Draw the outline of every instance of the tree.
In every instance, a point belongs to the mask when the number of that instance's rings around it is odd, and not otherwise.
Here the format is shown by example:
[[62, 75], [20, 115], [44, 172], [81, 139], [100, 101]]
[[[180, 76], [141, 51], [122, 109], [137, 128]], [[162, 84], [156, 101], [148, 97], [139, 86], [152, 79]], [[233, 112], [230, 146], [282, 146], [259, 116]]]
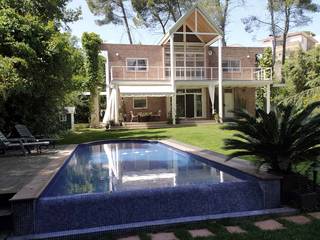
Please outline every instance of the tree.
[[278, 107], [276, 111], [271, 111], [269, 114], [258, 108], [255, 118], [245, 111], [235, 111], [236, 118], [231, 122], [222, 127], [224, 129], [238, 131], [234, 134], [232, 139], [225, 139], [225, 144], [224, 149], [235, 151], [229, 155], [229, 159], [242, 156], [255, 156], [259, 166], [266, 164], [274, 171], [286, 173], [291, 172], [293, 165], [303, 162], [307, 162], [317, 158], [320, 154], [320, 113], [316, 111], [320, 109], [320, 101], [313, 103], [302, 109], [298, 109], [292, 105], [283, 105]]
[[31, 12], [34, 16], [38, 16], [42, 21], [47, 22], [54, 20], [56, 25], [60, 26], [61, 22], [65, 24], [76, 21], [78, 20], [81, 14], [81, 9], [68, 9], [67, 6], [71, 0], [43, 0], [39, 1], [29, 0], [19, 1], [5, 0], [1, 0], [0, 5], [1, 8], [10, 8], [15, 9], [17, 13], [21, 15], [25, 15]]
[[[280, 34], [282, 37], [282, 53], [281, 64], [284, 65], [286, 58], [286, 46], [287, 36], [290, 29], [297, 27], [303, 26], [307, 24], [313, 19], [305, 14], [319, 11], [319, 6], [311, 0], [267, 0], [267, 11], [268, 9], [270, 19], [264, 19], [254, 15], [242, 19], [242, 21], [245, 25], [247, 32], [253, 32], [253, 28], [258, 28], [262, 25], [269, 26], [271, 35], [273, 38], [273, 53], [277, 52], [276, 51], [276, 44]], [[273, 66], [275, 63], [275, 55], [274, 53], [273, 62]]]
[[64, 96], [72, 89], [72, 54], [74, 47], [72, 46], [69, 34], [59, 32], [56, 23], [59, 19], [44, 20], [44, 16], [37, 16], [33, 10], [28, 8], [29, 1], [19, 1], [19, 8], [14, 8], [5, 1], [0, 1], [0, 50], [0, 107], [1, 111], [0, 122], [2, 129], [8, 130], [16, 123], [22, 123], [27, 125], [36, 133], [47, 133], [56, 131], [59, 127], [59, 114], [63, 106]]
[[152, 27], [154, 28], [160, 25], [164, 35], [166, 32], [166, 27], [168, 23], [172, 22], [176, 22], [194, 3], [193, 1], [189, 0], [132, 0], [132, 5], [136, 13], [135, 21], [136, 25], [143, 25], [148, 27]]
[[286, 59], [286, 52], [287, 36], [290, 29], [296, 27], [307, 25], [307, 24], [313, 19], [305, 14], [308, 12], [315, 12], [319, 11], [319, 6], [316, 4], [311, 0], [277, 0], [279, 6], [278, 11], [280, 15], [284, 18], [283, 26], [282, 39], [283, 43], [282, 44], [282, 65], [285, 63]]
[[[271, 48], [266, 48], [263, 53], [258, 62], [259, 67], [264, 68], [272, 68], [272, 52]], [[263, 109], [265, 108], [266, 91], [266, 87], [258, 87], [260, 88], [256, 88], [256, 104], [258, 108]], [[271, 75], [272, 71], [267, 71], [267, 76], [265, 77], [272, 77]], [[274, 91], [271, 91], [272, 95], [274, 94]], [[271, 99], [273, 99], [273, 96], [271, 96]]]
[[285, 78], [286, 80], [287, 86], [281, 97], [283, 102], [301, 103], [305, 105], [306, 104], [320, 99], [320, 47], [317, 47], [306, 52], [300, 51], [293, 54], [286, 62], [283, 69]]
[[226, 30], [230, 15], [232, 10], [244, 4], [246, 2], [243, 0], [203, 0], [201, 1], [200, 2], [200, 6], [213, 16], [213, 17], [218, 24], [222, 32], [222, 40], [223, 46], [227, 46], [226, 37]]
[[[265, 26], [269, 29], [271, 37], [272, 37], [272, 52], [275, 53], [276, 51], [277, 39], [277, 35], [283, 30], [280, 26], [279, 18], [276, 15], [277, 12], [279, 8], [278, 0], [267, 0], [267, 7], [268, 15], [269, 15], [267, 19], [261, 18], [259, 14], [259, 16], [252, 15], [242, 19], [242, 21], [245, 26], [245, 30], [250, 33], [251, 33], [255, 30], [253, 29], [258, 29], [262, 26], [261, 25]], [[274, 66], [276, 61], [275, 58], [276, 54], [272, 54], [272, 70], [274, 70]]]
[[116, 25], [124, 25], [126, 30], [126, 31], [130, 44], [133, 44], [133, 41], [131, 32], [129, 24], [128, 11], [127, 7], [125, 4], [126, 0], [87, 0], [87, 3], [91, 12], [95, 15], [97, 16], [101, 16], [105, 17], [101, 20], [97, 20], [96, 23], [99, 25], [103, 25], [112, 23]]
[[99, 98], [99, 87], [101, 83], [101, 75], [99, 69], [101, 58], [99, 58], [99, 54], [102, 42], [101, 38], [97, 34], [93, 33], [87, 33], [85, 32], [82, 37], [82, 45], [84, 49], [86, 58], [86, 68], [87, 82], [86, 87], [90, 90], [90, 127], [94, 128], [98, 128], [100, 125], [100, 119]]

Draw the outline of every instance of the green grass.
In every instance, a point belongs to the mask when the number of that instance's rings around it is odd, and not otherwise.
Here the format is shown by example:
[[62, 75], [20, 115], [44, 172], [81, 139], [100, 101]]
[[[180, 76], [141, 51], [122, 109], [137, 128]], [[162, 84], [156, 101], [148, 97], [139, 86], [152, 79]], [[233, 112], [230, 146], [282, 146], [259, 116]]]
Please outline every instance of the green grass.
[[144, 139], [148, 140], [167, 139], [173, 139], [196, 146], [218, 152], [224, 154], [231, 153], [223, 149], [223, 139], [228, 138], [232, 136], [233, 132], [220, 129], [221, 125], [205, 125], [190, 127], [165, 128], [159, 129], [128, 130], [107, 131], [104, 129], [89, 129], [86, 125], [80, 124], [82, 125], [77, 125], [75, 131], [67, 133], [60, 142], [60, 144], [75, 144], [99, 140], [118, 139]]

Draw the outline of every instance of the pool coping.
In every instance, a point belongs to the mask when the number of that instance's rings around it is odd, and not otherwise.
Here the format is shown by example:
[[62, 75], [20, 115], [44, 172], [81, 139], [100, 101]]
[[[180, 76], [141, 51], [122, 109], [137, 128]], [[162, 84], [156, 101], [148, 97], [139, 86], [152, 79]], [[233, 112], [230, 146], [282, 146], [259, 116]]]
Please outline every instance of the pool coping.
[[209, 160], [217, 163], [237, 170], [243, 173], [251, 175], [259, 179], [264, 180], [279, 180], [283, 177], [270, 174], [264, 171], [258, 170], [256, 166], [248, 161], [239, 158], [235, 158], [227, 162], [227, 156], [216, 152], [185, 143], [173, 139], [157, 140], [127, 139], [110, 139], [108, 140], [102, 140], [89, 142], [78, 144], [67, 145], [64, 149], [59, 151], [59, 155], [54, 159], [43, 169], [27, 184], [17, 193], [9, 201], [16, 201], [31, 200], [39, 198], [41, 194], [49, 184], [72, 154], [79, 145], [86, 144], [96, 144], [100, 142], [125, 141], [135, 141], [158, 142], [162, 143], [169, 146], [186, 152]]
[[46, 167], [39, 171], [37, 175], [19, 191], [9, 200], [11, 201], [18, 201], [31, 200], [39, 198], [41, 194], [51, 181], [54, 178], [61, 168], [69, 158], [73, 152], [74, 152], [78, 145], [73, 144], [71, 145], [66, 145], [66, 147], [58, 152], [56, 157], [52, 160], [49, 163]]
[[227, 160], [228, 156], [212, 151], [188, 144], [176, 140], [170, 139], [165, 140], [158, 140], [158, 142], [162, 143], [177, 149], [209, 160], [217, 163], [237, 170], [243, 173], [251, 175], [261, 180], [279, 180], [283, 178], [280, 176], [274, 175], [262, 170], [259, 170], [252, 162], [238, 158], [234, 158], [228, 161]]

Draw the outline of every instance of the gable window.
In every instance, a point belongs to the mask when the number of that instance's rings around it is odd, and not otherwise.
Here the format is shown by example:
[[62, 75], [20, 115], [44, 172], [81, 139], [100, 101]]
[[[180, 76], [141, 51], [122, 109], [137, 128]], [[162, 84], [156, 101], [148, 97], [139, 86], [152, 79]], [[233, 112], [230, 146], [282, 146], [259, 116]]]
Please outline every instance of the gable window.
[[148, 63], [148, 59], [144, 58], [127, 58], [127, 71], [147, 71]]
[[147, 107], [147, 98], [134, 98], [133, 101], [133, 105], [134, 109], [146, 109]]
[[240, 60], [223, 60], [222, 63], [223, 72], [240, 72]]

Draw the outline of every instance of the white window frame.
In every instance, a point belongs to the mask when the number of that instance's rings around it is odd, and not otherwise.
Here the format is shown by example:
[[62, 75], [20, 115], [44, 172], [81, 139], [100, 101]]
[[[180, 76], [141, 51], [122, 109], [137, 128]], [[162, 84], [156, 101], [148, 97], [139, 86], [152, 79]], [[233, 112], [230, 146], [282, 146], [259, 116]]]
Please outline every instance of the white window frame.
[[[133, 100], [133, 109], [147, 109], [148, 107], [148, 101], [147, 97], [134, 97]], [[145, 107], [135, 107], [135, 100], [145, 100], [146, 102], [146, 103]]]
[[[148, 72], [149, 66], [148, 58], [126, 58], [126, 71], [129, 72]], [[136, 66], [129, 66], [128, 64], [128, 60], [134, 60], [136, 61], [141, 60], [145, 60], [146, 62], [146, 70], [139, 70], [139, 66], [138, 65]], [[136, 68], [133, 70], [129, 69], [129, 67], [134, 68], [132, 67]]]
[[[221, 67], [223, 68], [223, 72], [226, 73], [237, 73], [241, 72], [241, 60], [239, 59], [224, 59], [223, 58], [222, 63], [225, 61], [228, 61], [228, 67]], [[235, 70], [233, 69], [237, 67], [231, 67], [230, 64], [231, 61], [239, 61], [239, 68], [236, 69], [238, 70]]]
[[62, 122], [67, 122], [67, 114], [63, 113], [64, 114], [60, 114], [59, 117], [59, 121]]

